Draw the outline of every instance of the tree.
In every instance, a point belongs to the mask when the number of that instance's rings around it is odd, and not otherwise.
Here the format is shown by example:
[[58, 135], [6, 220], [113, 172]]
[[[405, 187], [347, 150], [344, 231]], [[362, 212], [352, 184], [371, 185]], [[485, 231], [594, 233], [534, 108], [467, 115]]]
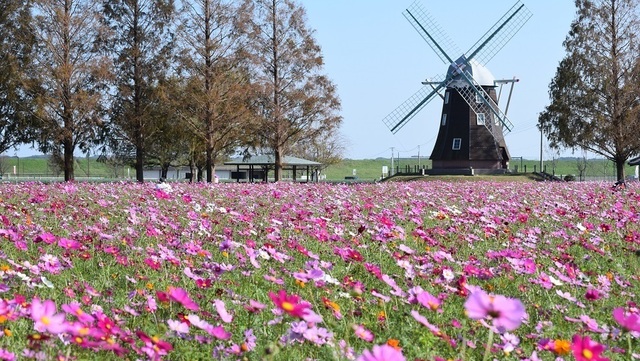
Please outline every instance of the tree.
[[250, 123], [249, 105], [252, 98], [252, 86], [249, 80], [248, 66], [244, 52], [245, 30], [249, 20], [251, 2], [247, 0], [242, 2], [221, 0], [198, 0], [185, 3], [180, 24], [180, 64], [186, 75], [186, 96], [181, 99], [183, 119], [195, 136], [204, 143], [207, 181], [212, 182], [215, 171], [215, 162], [231, 153], [239, 146]]
[[580, 157], [576, 158], [576, 168], [578, 172], [580, 181], [584, 181], [585, 179], [586, 170], [588, 165], [588, 161], [586, 157], [587, 153], [587, 152], [583, 150], [582, 153], [582, 157]]
[[275, 160], [275, 181], [280, 180], [282, 175], [283, 159], [295, 143], [308, 142], [321, 136], [337, 131], [342, 119], [337, 113], [341, 109], [335, 86], [328, 78], [320, 73], [323, 65], [321, 50], [313, 37], [313, 31], [307, 27], [305, 10], [292, 0], [255, 0], [255, 8], [253, 27], [249, 48], [254, 59], [255, 81], [258, 87], [257, 113], [259, 125], [256, 131], [257, 140], [262, 148], [272, 152]]
[[561, 146], [585, 149], [601, 155], [614, 162], [618, 179], [624, 179], [625, 161], [640, 151], [640, 69], [638, 2], [634, 0], [576, 0], [577, 16], [564, 43], [567, 54], [558, 66], [556, 74], [549, 87], [551, 104], [539, 115], [539, 126], [549, 139], [551, 145], [557, 148]]
[[149, 116], [151, 120], [149, 130], [149, 140], [145, 159], [145, 163], [149, 165], [159, 165], [161, 170], [160, 178], [167, 178], [168, 171], [171, 166], [180, 166], [179, 162], [181, 158], [186, 159], [188, 155], [188, 149], [186, 145], [186, 140], [190, 135], [184, 125], [180, 120], [175, 104], [171, 99], [183, 89], [179, 87], [179, 79], [173, 77], [160, 82], [152, 91], [151, 100], [152, 105], [149, 110]]
[[306, 142], [295, 144], [292, 148], [292, 155], [317, 162], [322, 163], [319, 169], [321, 171], [332, 165], [339, 164], [342, 160], [342, 156], [345, 149], [345, 141], [338, 132], [333, 132], [324, 136], [317, 137]]
[[96, 16], [97, 9], [93, 0], [36, 0], [35, 5], [35, 23], [37, 46], [37, 56], [35, 60], [30, 89], [34, 95], [36, 103], [35, 116], [37, 120], [38, 146], [43, 153], [51, 153], [62, 158], [65, 182], [74, 180], [74, 151], [78, 148], [86, 152], [100, 140], [102, 121], [100, 111], [106, 74], [105, 67], [107, 63], [95, 45], [99, 31], [99, 27]]
[[[105, 0], [103, 3], [105, 24], [112, 30], [109, 36], [103, 39], [105, 47], [112, 53], [115, 71], [115, 88], [110, 131], [113, 148], [129, 145], [133, 148], [137, 182], [144, 182], [144, 165], [146, 153], [152, 130], [153, 117], [149, 114], [153, 102], [152, 91], [158, 81], [164, 77], [170, 69], [173, 49], [172, 23], [175, 15], [173, 0]], [[123, 153], [119, 150], [113, 151], [117, 153]]]
[[14, 0], [5, 0], [0, 3], [0, 154], [28, 139], [28, 134], [26, 124], [27, 116], [30, 105], [23, 88], [23, 82], [25, 75], [25, 71], [30, 65], [34, 40], [30, 25], [31, 19], [29, 3], [24, 1]]

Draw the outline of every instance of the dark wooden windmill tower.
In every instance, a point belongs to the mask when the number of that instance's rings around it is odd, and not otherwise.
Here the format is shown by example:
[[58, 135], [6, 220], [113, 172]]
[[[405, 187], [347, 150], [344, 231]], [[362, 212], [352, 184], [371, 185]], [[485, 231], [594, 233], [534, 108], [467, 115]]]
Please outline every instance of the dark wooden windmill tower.
[[[455, 60], [449, 56], [455, 48], [429, 15], [415, 2], [402, 13], [445, 64], [449, 65], [446, 76], [422, 82], [423, 87], [386, 117], [382, 120], [393, 133], [397, 132], [427, 104], [438, 95], [443, 99], [443, 105], [438, 134], [431, 156], [433, 170], [442, 171], [471, 168], [480, 170], [499, 171], [507, 168], [510, 157], [504, 138], [504, 133], [512, 130], [513, 126], [506, 115], [514, 84], [517, 79], [496, 80], [484, 65], [512, 38], [531, 16], [530, 11], [519, 1], [465, 53]], [[502, 86], [511, 83], [507, 102], [504, 113], [498, 106]]]

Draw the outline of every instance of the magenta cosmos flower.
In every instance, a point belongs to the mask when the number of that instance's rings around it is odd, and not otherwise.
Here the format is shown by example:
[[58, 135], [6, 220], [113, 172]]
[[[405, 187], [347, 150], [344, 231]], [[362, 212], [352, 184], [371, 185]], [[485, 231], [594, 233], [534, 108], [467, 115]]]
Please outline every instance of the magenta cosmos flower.
[[34, 329], [39, 332], [49, 332], [55, 334], [61, 333], [67, 331], [67, 325], [64, 313], [56, 313], [56, 306], [53, 301], [49, 300], [42, 302], [38, 299], [34, 298], [31, 305], [31, 317], [34, 322]]
[[493, 296], [488, 294], [481, 290], [475, 290], [469, 297], [464, 305], [468, 317], [475, 320], [492, 320], [495, 327], [501, 332], [514, 330], [519, 327], [526, 313], [523, 305], [520, 300], [508, 298], [500, 295]]
[[295, 295], [287, 295], [286, 290], [280, 289], [277, 294], [269, 291], [269, 296], [276, 306], [295, 318], [296, 317], [301, 318], [307, 313], [311, 306], [309, 303], [304, 302], [300, 302], [299, 296]]
[[405, 358], [400, 350], [398, 350], [393, 347], [386, 344], [381, 345], [375, 345], [372, 350], [365, 350], [355, 361], [405, 361]]
[[620, 307], [613, 310], [613, 317], [625, 330], [629, 331], [633, 331], [640, 332], [640, 316], [636, 314], [626, 314], [623, 308]]
[[573, 354], [577, 361], [609, 361], [609, 359], [604, 357], [599, 356], [604, 350], [604, 346], [596, 342], [591, 340], [588, 336], [582, 337], [578, 335], [574, 335], [572, 341], [571, 349], [573, 352]]

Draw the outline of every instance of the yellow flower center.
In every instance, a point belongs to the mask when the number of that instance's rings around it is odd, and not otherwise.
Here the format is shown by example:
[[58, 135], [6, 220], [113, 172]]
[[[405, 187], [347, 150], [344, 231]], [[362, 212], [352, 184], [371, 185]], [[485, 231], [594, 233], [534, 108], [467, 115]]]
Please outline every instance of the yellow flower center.
[[438, 304], [434, 302], [428, 302], [428, 304], [431, 310], [435, 310], [434, 311], [438, 309]]
[[76, 310], [76, 314], [80, 316], [83, 315], [84, 312], [80, 309], [79, 308]]
[[284, 311], [290, 312], [294, 310], [294, 305], [292, 303], [285, 301], [283, 301], [281, 306]]
[[40, 321], [45, 325], [49, 325], [50, 324], [50, 320], [47, 316], [43, 316]]
[[80, 337], [76, 337], [75, 340], [76, 343], [81, 344], [83, 341], [84, 340]]
[[590, 351], [592, 350], [584, 349], [582, 352], [583, 357], [587, 359], [587, 360], [591, 360], [593, 357], [593, 353]]

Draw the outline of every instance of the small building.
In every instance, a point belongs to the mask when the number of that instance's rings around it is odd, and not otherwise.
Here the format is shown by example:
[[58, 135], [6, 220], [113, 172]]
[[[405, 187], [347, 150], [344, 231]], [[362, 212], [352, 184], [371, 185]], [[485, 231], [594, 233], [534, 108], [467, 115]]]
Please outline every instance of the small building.
[[[258, 181], [267, 182], [269, 178], [269, 171], [275, 169], [275, 157], [272, 155], [258, 155], [247, 157], [238, 157], [224, 163], [225, 166], [235, 166], [236, 170], [231, 172], [231, 178], [237, 181], [252, 182]], [[318, 180], [319, 171], [322, 165], [321, 163], [290, 156], [284, 156], [282, 161], [283, 165], [283, 172], [288, 173], [288, 177], [283, 177], [283, 179], [306, 182]]]

